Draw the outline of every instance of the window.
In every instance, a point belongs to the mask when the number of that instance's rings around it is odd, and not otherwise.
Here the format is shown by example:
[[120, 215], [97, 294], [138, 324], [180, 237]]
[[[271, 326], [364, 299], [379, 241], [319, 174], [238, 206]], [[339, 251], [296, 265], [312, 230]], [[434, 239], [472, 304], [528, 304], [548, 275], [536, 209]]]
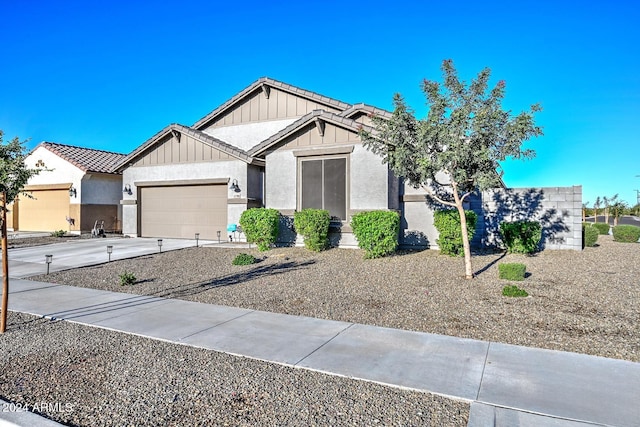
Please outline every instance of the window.
[[339, 158], [332, 158], [305, 160], [300, 160], [300, 174], [301, 180], [299, 201], [301, 209], [309, 208], [324, 209], [328, 210], [331, 216], [346, 220], [347, 216], [347, 159], [343, 157]]

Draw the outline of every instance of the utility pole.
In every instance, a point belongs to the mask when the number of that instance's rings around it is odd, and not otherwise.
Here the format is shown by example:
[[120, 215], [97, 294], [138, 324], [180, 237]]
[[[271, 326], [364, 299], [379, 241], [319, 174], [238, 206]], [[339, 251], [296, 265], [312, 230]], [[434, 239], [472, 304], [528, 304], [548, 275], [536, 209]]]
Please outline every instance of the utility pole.
[[6, 202], [7, 196], [6, 190], [2, 190], [2, 198], [0, 206], [1, 214], [1, 241], [2, 263], [3, 278], [1, 307], [0, 318], [0, 333], [4, 333], [6, 330], [7, 317], [8, 299], [9, 288], [8, 265], [7, 232]]

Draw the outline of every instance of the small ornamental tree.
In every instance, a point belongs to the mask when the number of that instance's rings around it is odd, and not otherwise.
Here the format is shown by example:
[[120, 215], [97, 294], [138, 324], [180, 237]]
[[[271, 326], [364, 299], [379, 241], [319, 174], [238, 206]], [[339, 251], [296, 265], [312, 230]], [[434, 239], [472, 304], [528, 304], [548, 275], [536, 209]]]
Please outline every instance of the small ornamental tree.
[[[499, 81], [493, 88], [489, 89], [490, 70], [485, 67], [469, 85], [459, 79], [452, 60], [445, 60], [442, 65], [443, 83], [423, 80], [422, 89], [429, 109], [426, 118], [417, 119], [400, 94], [393, 96], [394, 110], [390, 119], [372, 116], [373, 129], [362, 128], [361, 135], [364, 146], [372, 152], [381, 156], [397, 176], [403, 177], [407, 183], [415, 188], [423, 188], [431, 198], [439, 204], [455, 208], [460, 216], [464, 218], [464, 203], [474, 191], [500, 186], [502, 173], [499, 162], [508, 158], [525, 159], [532, 158], [535, 152], [522, 148], [522, 144], [529, 139], [543, 134], [542, 129], [535, 124], [534, 114], [542, 109], [537, 105], [531, 106], [530, 110], [513, 117], [510, 111], [504, 111], [501, 104], [505, 94], [505, 81]], [[470, 246], [466, 221], [461, 221], [461, 230], [465, 260], [465, 274], [468, 279], [473, 277]]]
[[3, 141], [4, 132], [0, 129], [0, 223], [2, 246], [3, 280], [2, 293], [2, 298], [0, 310], [0, 333], [4, 333], [6, 329], [7, 310], [8, 300], [8, 275], [6, 229], [7, 229], [6, 218], [7, 206], [14, 201], [17, 196], [23, 192], [23, 188], [31, 177], [39, 173], [40, 169], [31, 169], [26, 166], [24, 162], [27, 155], [25, 146], [25, 142], [21, 142], [17, 136], [6, 144]]
[[612, 217], [613, 215], [613, 225], [614, 227], [618, 225], [618, 222], [619, 218], [627, 212], [629, 208], [626, 202], [624, 201], [617, 201], [609, 207], [609, 210]]
[[594, 215], [594, 223], [597, 223], [598, 221], [598, 211], [601, 205], [602, 205], [602, 201], [600, 197], [598, 196], [595, 201], [593, 205]]

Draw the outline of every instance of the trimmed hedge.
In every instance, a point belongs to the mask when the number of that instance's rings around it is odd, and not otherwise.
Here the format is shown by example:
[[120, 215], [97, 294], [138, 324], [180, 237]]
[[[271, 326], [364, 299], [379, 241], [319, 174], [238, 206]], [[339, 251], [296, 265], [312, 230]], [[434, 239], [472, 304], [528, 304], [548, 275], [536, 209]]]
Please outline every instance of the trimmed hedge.
[[303, 236], [305, 247], [310, 250], [318, 252], [328, 247], [328, 237], [330, 221], [330, 215], [328, 210], [314, 209], [308, 208], [294, 214], [294, 227], [297, 233]]
[[249, 243], [256, 243], [260, 251], [266, 251], [276, 242], [279, 230], [280, 213], [277, 209], [257, 208], [250, 208], [242, 213], [239, 221]]
[[392, 211], [370, 211], [359, 213], [353, 216], [350, 223], [354, 234], [358, 242], [359, 247], [365, 251], [365, 258], [378, 258], [393, 253], [397, 249], [400, 224], [400, 216], [398, 212]]
[[523, 289], [518, 288], [515, 284], [510, 286], [505, 286], [502, 291], [502, 295], [504, 296], [511, 297], [527, 297], [528, 293]]
[[600, 234], [597, 228], [590, 223], [583, 223], [582, 226], [583, 247], [594, 247], [597, 242], [599, 234]]
[[[439, 210], [434, 213], [434, 225], [439, 233], [439, 237], [436, 241], [440, 249], [441, 253], [453, 256], [460, 256], [464, 255], [460, 218], [457, 210]], [[477, 220], [477, 215], [474, 211], [467, 210], [465, 213], [469, 242], [474, 237]]]
[[608, 235], [609, 233], [610, 228], [609, 224], [603, 223], [592, 223], [592, 227], [593, 225], [599, 232], [599, 234], [604, 235]]
[[614, 241], [618, 242], [631, 243], [636, 243], [640, 238], [640, 227], [635, 226], [631, 225], [619, 225], [614, 227], [613, 228], [613, 233]]
[[250, 265], [256, 262], [255, 258], [252, 255], [244, 253], [240, 253], [232, 260], [232, 265]]
[[542, 234], [542, 229], [540, 223], [535, 221], [529, 221], [522, 220], [513, 222], [502, 222], [500, 225], [500, 233], [509, 253], [532, 254], [538, 250]]
[[520, 281], [524, 280], [526, 272], [526, 265], [519, 263], [503, 263], [498, 265], [499, 273], [499, 278], [502, 279], [516, 281]]

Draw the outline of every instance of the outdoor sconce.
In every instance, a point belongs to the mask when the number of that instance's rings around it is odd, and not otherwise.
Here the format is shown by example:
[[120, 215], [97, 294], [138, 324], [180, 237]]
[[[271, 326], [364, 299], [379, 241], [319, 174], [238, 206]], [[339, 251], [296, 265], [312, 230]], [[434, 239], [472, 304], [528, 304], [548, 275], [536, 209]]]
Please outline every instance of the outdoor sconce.
[[157, 242], [159, 249], [160, 254], [162, 251], [162, 249], [163, 239], [158, 239]]
[[219, 230], [218, 229], [217, 234], [218, 243], [220, 243], [221, 231]]
[[69, 190], [69, 196], [74, 198], [77, 197], [77, 191], [72, 185]]
[[238, 183], [237, 179], [234, 179], [232, 182], [231, 186], [229, 188], [235, 192], [239, 192], [241, 191], [239, 186]]
[[107, 247], [108, 259], [109, 263], [111, 260], [111, 255], [113, 251], [113, 247], [112, 245], [108, 245]]
[[130, 195], [132, 195], [132, 191], [131, 186], [130, 184], [125, 184], [124, 188], [123, 189], [123, 193]]
[[47, 272], [46, 274], [48, 275], [50, 271], [50, 265], [52, 261], [52, 255], [45, 255], [45, 261], [47, 265]]
[[198, 244], [200, 233], [195, 233], [196, 247], [199, 247], [199, 242]]

